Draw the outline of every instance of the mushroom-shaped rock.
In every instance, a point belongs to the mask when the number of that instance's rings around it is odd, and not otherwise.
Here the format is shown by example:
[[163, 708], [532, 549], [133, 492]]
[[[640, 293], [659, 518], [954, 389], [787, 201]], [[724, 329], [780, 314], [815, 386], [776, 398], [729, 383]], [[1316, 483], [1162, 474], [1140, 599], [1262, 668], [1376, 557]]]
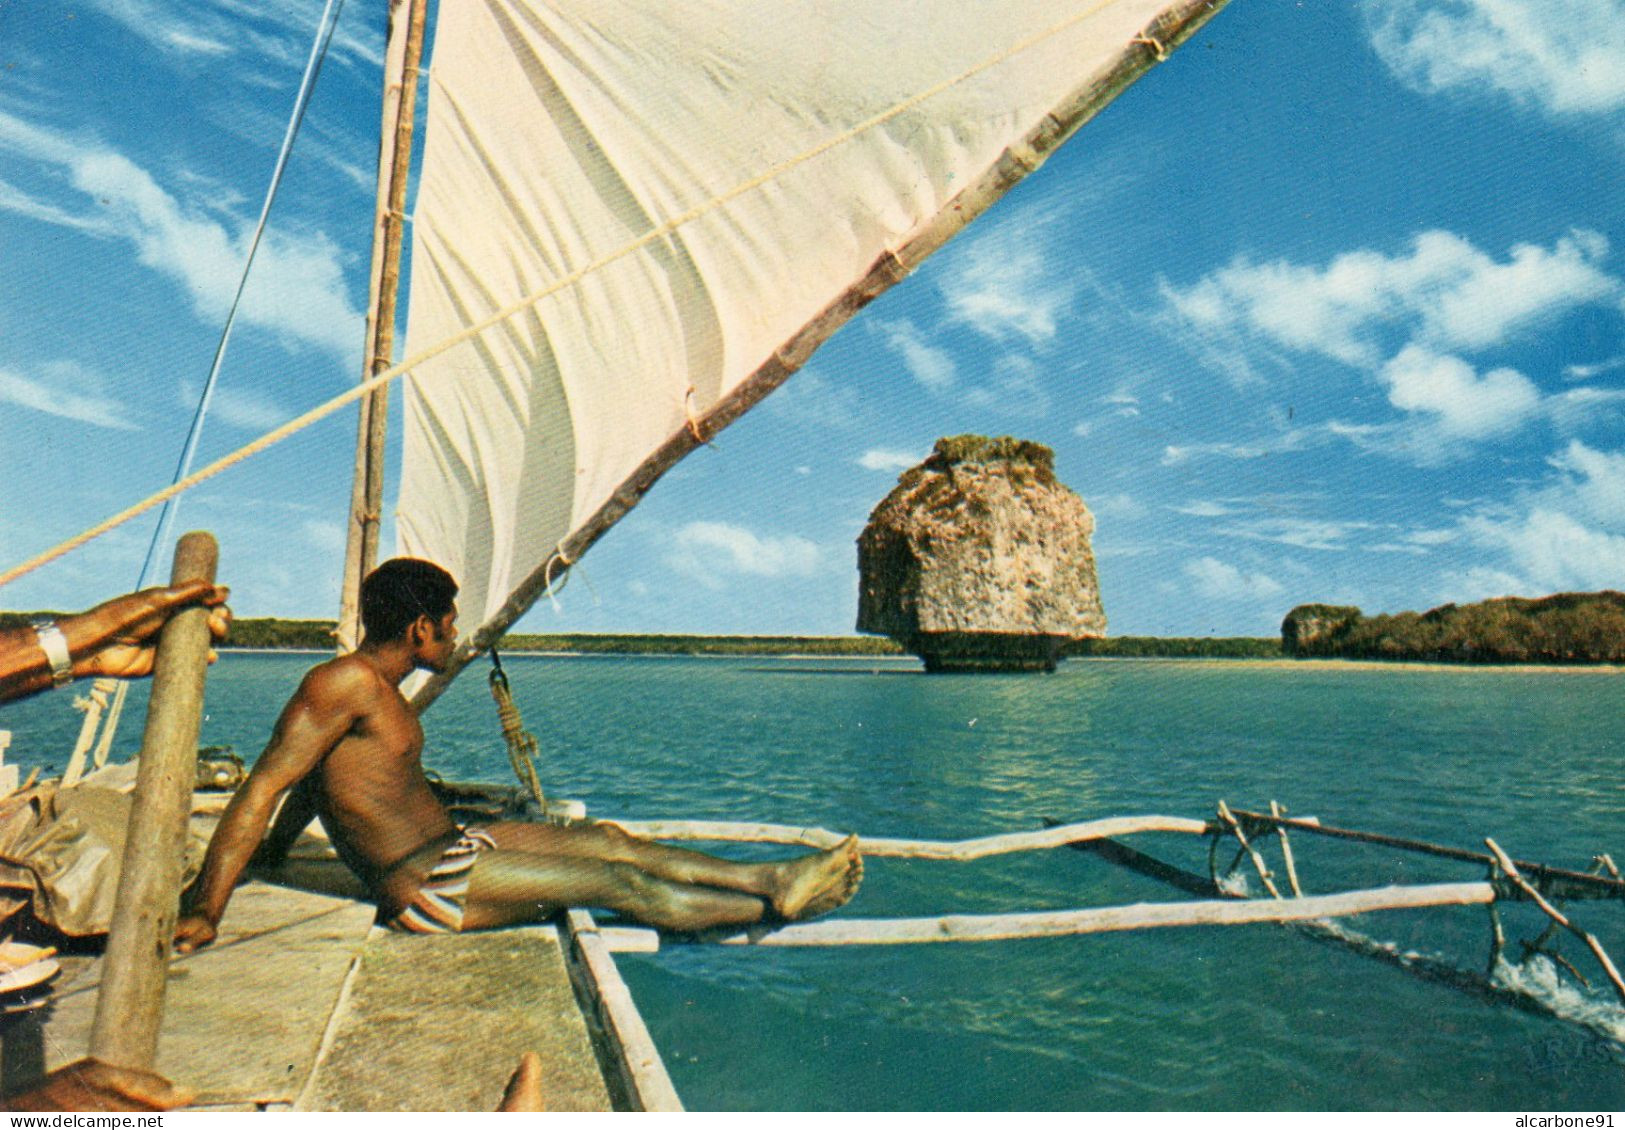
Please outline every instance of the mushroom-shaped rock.
[[1106, 627], [1090, 541], [1095, 521], [1080, 497], [1055, 478], [1053, 451], [1042, 444], [1008, 437], [957, 436], [938, 440], [930, 457], [901, 475], [898, 485], [875, 509], [858, 540], [860, 584], [857, 630], [890, 636], [924, 660], [927, 671], [1053, 670], [1067, 641], [1104, 635]]

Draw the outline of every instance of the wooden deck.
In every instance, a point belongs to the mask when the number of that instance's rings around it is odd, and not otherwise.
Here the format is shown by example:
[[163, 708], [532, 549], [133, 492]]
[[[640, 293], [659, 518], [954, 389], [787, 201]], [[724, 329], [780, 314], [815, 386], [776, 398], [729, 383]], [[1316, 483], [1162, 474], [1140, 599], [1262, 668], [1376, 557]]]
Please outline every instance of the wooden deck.
[[[373, 927], [373, 907], [364, 902], [252, 880], [237, 890], [213, 947], [172, 961], [157, 1068], [198, 1092], [198, 1109], [359, 1111], [492, 1110], [522, 1052], [535, 1049], [543, 1057], [545, 1098], [550, 1111], [610, 1110], [611, 1100], [592, 1035], [578, 1002], [557, 928], [541, 926], [451, 937], [412, 938]], [[51, 1006], [7, 1023], [0, 1044], [0, 1076], [8, 1089], [86, 1054], [102, 959], [66, 956]]]

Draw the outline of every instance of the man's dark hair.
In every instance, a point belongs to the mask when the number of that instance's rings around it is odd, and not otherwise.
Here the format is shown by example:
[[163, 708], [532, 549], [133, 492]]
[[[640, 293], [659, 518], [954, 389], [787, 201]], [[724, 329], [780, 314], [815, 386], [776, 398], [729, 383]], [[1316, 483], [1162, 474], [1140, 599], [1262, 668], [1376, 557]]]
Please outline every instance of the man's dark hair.
[[452, 608], [458, 589], [457, 583], [446, 570], [428, 561], [410, 558], [395, 558], [380, 565], [363, 580], [360, 592], [360, 612], [366, 638], [375, 642], [390, 642], [402, 637], [419, 616], [425, 615], [437, 624]]

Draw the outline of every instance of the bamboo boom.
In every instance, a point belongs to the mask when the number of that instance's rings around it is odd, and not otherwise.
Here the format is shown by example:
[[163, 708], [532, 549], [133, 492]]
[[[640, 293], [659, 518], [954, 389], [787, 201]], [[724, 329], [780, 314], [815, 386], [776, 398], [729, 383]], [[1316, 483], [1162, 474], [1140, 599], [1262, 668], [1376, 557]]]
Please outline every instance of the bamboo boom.
[[[1497, 861], [1491, 854], [1445, 846], [1422, 841], [1325, 825], [1315, 819], [1280, 817], [1243, 810], [1231, 811], [1243, 823], [1265, 828], [1282, 827], [1338, 838], [1490, 866]], [[1552, 884], [1564, 887], [1563, 897], [1602, 897], [1625, 898], [1625, 880], [1518, 860], [1518, 866], [1542, 884]]]
[[[396, 317], [405, 203], [415, 117], [417, 79], [423, 44], [427, 0], [392, 0], [387, 44], [373, 250], [363, 380], [373, 377], [389, 368]], [[340, 652], [353, 651], [360, 639], [359, 584], [376, 562], [382, 503], [384, 454], [387, 425], [388, 385], [369, 391], [361, 403], [355, 471], [348, 527], [338, 639]]]
[[1551, 918], [1583, 941], [1594, 955], [1610, 980], [1621, 1002], [1625, 1004], [1625, 981], [1600, 943], [1593, 935], [1577, 926], [1560, 911], [1553, 906], [1531, 885], [1521, 875], [1518, 868], [1493, 839], [1486, 838], [1485, 843], [1504, 871], [1508, 879], [1521, 889]]
[[649, 489], [681, 459], [743, 415], [802, 367], [816, 350], [864, 306], [903, 278], [1038, 167], [1062, 144], [1138, 78], [1167, 57], [1219, 11], [1229, 0], [1189, 0], [1166, 12], [1127, 45], [1106, 73], [1081, 86], [1024, 138], [1014, 142], [986, 172], [958, 194], [911, 239], [878, 257], [866, 274], [835, 299], [750, 375], [691, 425], [683, 427], [653, 452], [596, 512], [589, 516], [519, 583], [505, 603], [458, 646], [444, 670], [430, 678], [410, 700], [419, 713], [429, 706], [468, 663], [496, 642], [558, 578], [560, 571], [576, 560], [642, 499]]
[[[1014, 852], [1049, 849], [1089, 840], [1148, 832], [1163, 832], [1202, 835], [1210, 829], [1206, 821], [1188, 818], [1149, 815], [1111, 818], [1053, 827], [1040, 831], [1007, 834], [956, 841], [942, 841], [860, 837], [859, 850], [866, 856], [965, 861]], [[646, 839], [733, 842], [764, 842], [790, 844], [825, 849], [840, 843], [845, 836], [822, 828], [718, 821], [660, 820], [652, 821], [612, 821], [627, 832]]]
[[[91, 1055], [118, 1066], [150, 1069], [155, 1061], [166, 979], [183, 872], [183, 857], [210, 645], [209, 609], [199, 606], [173, 614], [161, 631], [132, 807], [91, 1038]], [[214, 580], [218, 550], [212, 535], [193, 531], [180, 538], [175, 551], [172, 584]]]
[[935, 918], [887, 919], [848, 919], [789, 926], [762, 935], [740, 934], [720, 939], [720, 945], [803, 946], [985, 941], [1076, 935], [1152, 928], [1285, 922], [1345, 916], [1383, 910], [1453, 905], [1483, 905], [1495, 900], [1494, 886], [1483, 881], [1419, 886], [1395, 886], [1286, 900], [1222, 900], [993, 915], [958, 915]]

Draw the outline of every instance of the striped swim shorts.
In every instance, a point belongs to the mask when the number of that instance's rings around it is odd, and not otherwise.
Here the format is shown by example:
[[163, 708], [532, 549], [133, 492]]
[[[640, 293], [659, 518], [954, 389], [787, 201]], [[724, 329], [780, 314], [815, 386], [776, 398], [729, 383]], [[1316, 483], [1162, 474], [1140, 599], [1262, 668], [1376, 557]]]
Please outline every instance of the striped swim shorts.
[[461, 837], [448, 847], [435, 867], [428, 873], [414, 898], [401, 912], [384, 924], [391, 930], [424, 934], [461, 932], [470, 875], [478, 855], [488, 849], [496, 849], [497, 845], [490, 835], [477, 827], [463, 827]]

